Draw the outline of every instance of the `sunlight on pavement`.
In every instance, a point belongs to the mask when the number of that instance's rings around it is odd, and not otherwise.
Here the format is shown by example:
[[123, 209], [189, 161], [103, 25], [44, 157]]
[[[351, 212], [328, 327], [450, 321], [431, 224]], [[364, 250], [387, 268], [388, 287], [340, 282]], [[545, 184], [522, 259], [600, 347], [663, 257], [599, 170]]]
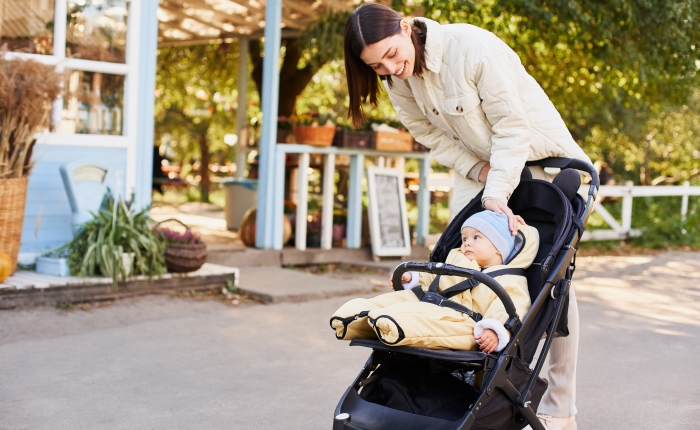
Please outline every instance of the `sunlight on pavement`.
[[[676, 261], [677, 253], [668, 253], [659, 256], [611, 257], [591, 257], [581, 260], [582, 276], [574, 276], [574, 282], [578, 300], [586, 302], [600, 303], [621, 312], [642, 317], [649, 323], [663, 325], [667, 323], [700, 326], [700, 289], [697, 285], [700, 278], [700, 260], [688, 260], [685, 254], [685, 261]], [[656, 333], [674, 335], [686, 335], [688, 334], [666, 329], [655, 329]]]

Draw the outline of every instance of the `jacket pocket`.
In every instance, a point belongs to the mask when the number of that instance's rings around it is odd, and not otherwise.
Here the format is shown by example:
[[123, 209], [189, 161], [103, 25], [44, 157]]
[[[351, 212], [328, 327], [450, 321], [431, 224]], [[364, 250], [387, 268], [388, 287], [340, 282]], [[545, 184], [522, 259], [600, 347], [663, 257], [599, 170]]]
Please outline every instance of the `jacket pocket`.
[[476, 92], [471, 92], [458, 96], [446, 98], [444, 104], [444, 109], [447, 114], [446, 119], [451, 123], [465, 147], [475, 153], [484, 160], [489, 160], [491, 147], [491, 138], [492, 134], [490, 125], [481, 107], [481, 100]]
[[481, 101], [476, 92], [472, 92], [466, 94], [447, 98], [445, 101], [445, 112], [451, 115], [464, 115], [479, 105]]

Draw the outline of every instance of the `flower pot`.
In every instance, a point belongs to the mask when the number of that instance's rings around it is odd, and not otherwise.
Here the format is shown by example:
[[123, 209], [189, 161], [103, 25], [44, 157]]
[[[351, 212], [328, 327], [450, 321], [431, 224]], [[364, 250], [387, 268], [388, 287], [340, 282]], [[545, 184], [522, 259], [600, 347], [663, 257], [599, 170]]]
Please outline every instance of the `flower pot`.
[[310, 234], [312, 235], [307, 235], [307, 239], [306, 242], [307, 248], [320, 248], [321, 246], [321, 236], [316, 234]]
[[336, 129], [333, 127], [313, 125], [314, 126], [298, 125], [294, 125], [294, 134], [298, 143], [319, 146], [330, 146], [333, 141]]
[[6, 253], [10, 259], [10, 269], [12, 274], [16, 270], [17, 260], [19, 252], [26, 200], [28, 178], [24, 178], [0, 179], [0, 215], [0, 252]]
[[[121, 258], [121, 264], [125, 274], [125, 277], [129, 277], [131, 274], [135, 253], [122, 253]], [[100, 270], [101, 274], [106, 277], [112, 277], [112, 274], [114, 271], [110, 263], [106, 262], [103, 268], [101, 265]]]
[[66, 258], [41, 256], [36, 259], [35, 269], [37, 273], [61, 277], [70, 276], [70, 271]]
[[337, 241], [341, 240], [345, 237], [346, 233], [346, 225], [342, 224], [333, 224], [333, 227], [332, 238]]

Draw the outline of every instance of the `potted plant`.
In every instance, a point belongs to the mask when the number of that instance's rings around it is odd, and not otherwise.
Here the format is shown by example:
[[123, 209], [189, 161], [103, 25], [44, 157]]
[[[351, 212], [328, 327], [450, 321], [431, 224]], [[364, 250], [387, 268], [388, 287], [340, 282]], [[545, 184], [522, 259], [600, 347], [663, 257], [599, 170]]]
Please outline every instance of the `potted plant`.
[[48, 130], [50, 126], [51, 103], [61, 94], [62, 75], [56, 72], [54, 66], [45, 65], [33, 60], [7, 59], [5, 54], [0, 52], [0, 203], [0, 252], [7, 253], [10, 259], [11, 273], [15, 271], [19, 251], [26, 199], [28, 178], [32, 165], [32, 149], [36, 142], [35, 137], [40, 131]]
[[49, 275], [62, 277], [71, 275], [68, 263], [68, 251], [64, 248], [59, 248], [58, 250], [54, 250], [44, 253], [36, 258], [35, 267], [35, 271], [38, 273]]
[[293, 135], [293, 130], [292, 123], [289, 117], [283, 116], [278, 116], [277, 121], [277, 143], [288, 143], [290, 140], [290, 136], [292, 136], [291, 140], [294, 140]]
[[343, 239], [345, 239], [346, 235], [347, 213], [345, 209], [334, 209], [333, 214], [333, 230], [332, 235], [334, 246], [344, 247]]
[[307, 238], [306, 242], [308, 248], [321, 248], [321, 239], [322, 223], [320, 217], [314, 216], [307, 222]]
[[92, 220], [83, 224], [73, 239], [65, 246], [68, 250], [68, 262], [71, 274], [78, 276], [94, 276], [99, 273], [112, 278], [114, 288], [119, 281], [125, 281], [132, 273], [146, 275], [150, 278], [166, 273], [166, 269], [164, 253], [165, 243], [157, 239], [151, 228], [153, 222], [149, 217], [146, 210], [134, 213], [129, 202], [119, 199], [113, 199], [109, 193], [101, 210], [94, 214]]
[[[197, 270], [207, 261], [208, 254], [206, 245], [198, 234], [192, 232], [188, 226], [176, 219], [170, 219], [161, 222], [156, 225], [155, 231], [159, 239], [165, 243], [165, 261], [168, 271], [181, 273], [190, 272]], [[172, 221], [176, 222], [185, 227], [185, 231], [181, 232], [161, 227], [158, 225]]]
[[330, 146], [333, 141], [335, 133], [335, 124], [330, 115], [321, 115], [315, 112], [299, 115], [294, 114], [291, 118], [293, 128], [297, 143], [318, 146]]

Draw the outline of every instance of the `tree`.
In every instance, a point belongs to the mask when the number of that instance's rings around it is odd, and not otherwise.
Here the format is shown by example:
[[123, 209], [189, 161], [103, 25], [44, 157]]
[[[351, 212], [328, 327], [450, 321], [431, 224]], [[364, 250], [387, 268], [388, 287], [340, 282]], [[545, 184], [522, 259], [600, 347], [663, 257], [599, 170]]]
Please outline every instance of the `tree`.
[[[694, 88], [700, 87], [697, 71], [700, 66], [698, 51], [700, 40], [700, 3], [694, 0], [676, 0], [660, 2], [640, 0], [583, 0], [575, 2], [567, 0], [486, 0], [482, 1], [422, 0], [415, 3], [423, 9], [424, 15], [445, 22], [467, 22], [494, 32], [517, 52], [528, 71], [540, 83], [562, 115], [575, 138], [589, 151], [601, 148], [589, 142], [590, 138], [600, 139], [602, 135], [623, 137], [634, 145], [644, 147], [651, 131], [648, 126], [671, 111], [688, 104]], [[648, 165], [653, 169], [653, 163], [639, 159], [634, 164], [625, 163], [626, 168]], [[394, 7], [403, 8], [405, 2], [394, 0]], [[604, 158], [610, 154], [591, 154]]]
[[[171, 47], [159, 49], [157, 65], [156, 90], [156, 132], [159, 137], [170, 136], [177, 142], [176, 149], [179, 158], [192, 164], [198, 161], [202, 201], [209, 201], [210, 181], [208, 168], [213, 152], [228, 150], [223, 144], [223, 136], [236, 130], [235, 112], [238, 108], [236, 82], [238, 51], [235, 44], [217, 44]], [[331, 59], [342, 57], [342, 33], [348, 13], [329, 11], [310, 23], [300, 37], [283, 40], [281, 55], [283, 59], [280, 74], [279, 115], [290, 116], [293, 112], [297, 97], [305, 88], [319, 68]], [[250, 40], [250, 51], [253, 81], [249, 84], [248, 99], [252, 102], [245, 107], [253, 125], [257, 125], [261, 117], [256, 89], [259, 94], [262, 88], [262, 53], [263, 45], [261, 40]]]
[[177, 141], [176, 149], [181, 160], [190, 162], [199, 161], [201, 200], [208, 203], [210, 188], [209, 165], [211, 161], [212, 151], [229, 150], [223, 143], [223, 136], [227, 133], [235, 133], [236, 129], [235, 111], [237, 107], [237, 93], [235, 77], [237, 72], [238, 50], [232, 44], [212, 44], [208, 45], [182, 46], [160, 49], [158, 54], [156, 84], [156, 105], [155, 110], [156, 132], [159, 137], [168, 135]]
[[[280, 116], [290, 116], [294, 111], [297, 98], [302, 92], [320, 68], [330, 60], [342, 58], [342, 44], [344, 27], [349, 14], [345, 11], [336, 11], [330, 10], [309, 23], [302, 33], [300, 37], [283, 39], [282, 43], [279, 94], [278, 98], [279, 104], [278, 112]], [[262, 39], [250, 40], [250, 55], [253, 66], [252, 76], [262, 100], [263, 51], [264, 47]]]

